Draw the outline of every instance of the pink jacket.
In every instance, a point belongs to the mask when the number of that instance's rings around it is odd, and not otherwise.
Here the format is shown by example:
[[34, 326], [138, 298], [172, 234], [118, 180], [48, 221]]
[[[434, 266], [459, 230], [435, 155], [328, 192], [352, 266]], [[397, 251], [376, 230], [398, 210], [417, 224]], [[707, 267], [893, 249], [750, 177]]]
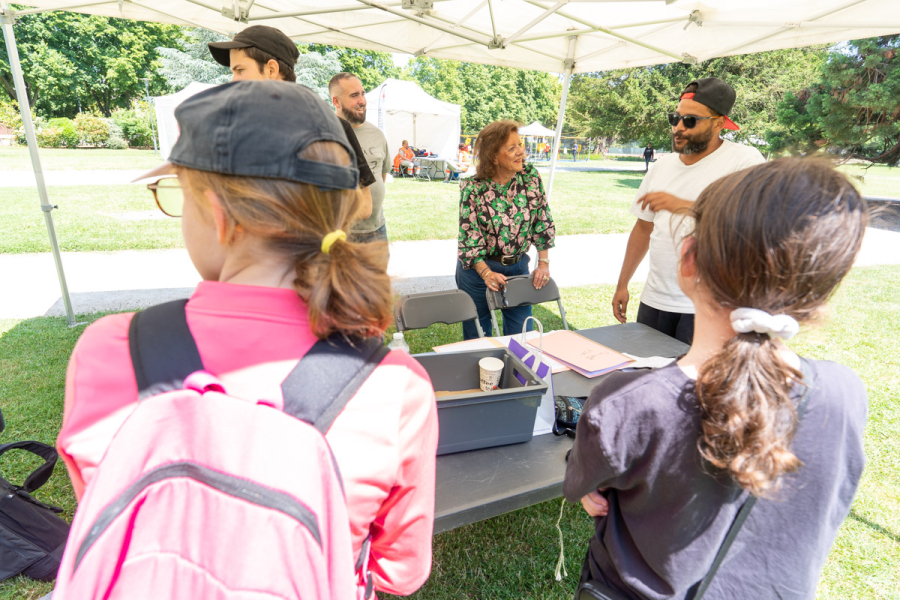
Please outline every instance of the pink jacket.
[[[435, 458], [438, 434], [435, 396], [428, 376], [419, 363], [402, 352], [391, 352], [348, 404], [326, 435], [339, 466], [345, 487], [355, 555], [359, 552], [366, 535], [372, 534], [370, 563], [377, 591], [408, 596], [424, 583], [430, 572], [434, 512]], [[203, 281], [186, 306], [187, 320], [206, 369], [219, 376], [231, 395], [253, 400], [266, 399], [281, 407], [280, 383], [317, 340], [309, 329], [306, 304], [291, 290]], [[128, 328], [132, 313], [108, 316], [89, 326], [76, 345], [68, 366], [64, 420], [56, 445], [65, 462], [77, 497], [81, 497], [114, 434], [137, 402], [137, 389], [129, 353]]]

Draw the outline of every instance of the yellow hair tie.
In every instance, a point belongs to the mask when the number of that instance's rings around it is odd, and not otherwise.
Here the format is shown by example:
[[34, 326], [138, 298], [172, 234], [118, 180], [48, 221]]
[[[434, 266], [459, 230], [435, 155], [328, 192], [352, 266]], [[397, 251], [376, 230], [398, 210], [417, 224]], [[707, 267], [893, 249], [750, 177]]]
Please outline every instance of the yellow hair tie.
[[342, 230], [338, 229], [325, 235], [322, 241], [321, 248], [323, 253], [328, 254], [330, 253], [331, 248], [336, 241], [341, 240], [345, 241], [347, 238], [347, 234]]

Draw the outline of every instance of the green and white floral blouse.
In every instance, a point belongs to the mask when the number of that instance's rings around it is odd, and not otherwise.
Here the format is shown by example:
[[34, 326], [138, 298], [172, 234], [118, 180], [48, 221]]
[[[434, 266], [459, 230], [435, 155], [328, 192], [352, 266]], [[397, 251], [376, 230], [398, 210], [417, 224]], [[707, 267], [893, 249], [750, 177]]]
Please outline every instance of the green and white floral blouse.
[[489, 255], [521, 255], [528, 251], [532, 243], [540, 251], [552, 248], [555, 244], [555, 226], [548, 206], [540, 176], [533, 165], [528, 164], [504, 185], [500, 185], [490, 180], [466, 179], [461, 181], [461, 190], [458, 247], [458, 258], [465, 269], [472, 268], [475, 263]]

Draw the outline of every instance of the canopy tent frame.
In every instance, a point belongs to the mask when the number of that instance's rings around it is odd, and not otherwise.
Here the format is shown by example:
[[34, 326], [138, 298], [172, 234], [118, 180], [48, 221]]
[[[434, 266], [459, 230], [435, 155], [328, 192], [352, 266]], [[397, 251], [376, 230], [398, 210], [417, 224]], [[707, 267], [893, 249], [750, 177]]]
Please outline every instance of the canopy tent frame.
[[[708, 0], [706, 4], [691, 4], [678, 0], [518, 0], [514, 14], [509, 12], [510, 0], [501, 6], [490, 0], [348, 0], [337, 6], [325, 7], [308, 4], [296, 10], [282, 0], [278, 9], [271, 6], [277, 0], [173, 0], [162, 5], [144, 0], [22, 0], [36, 8], [12, 11], [7, 0], [0, 0], [0, 14], [40, 197], [70, 326], [74, 320], [51, 213], [54, 208], [49, 201], [13, 32], [16, 17], [52, 11], [65, 10], [195, 26], [226, 35], [252, 23], [274, 23], [295, 40], [341, 45], [547, 71], [562, 74], [562, 88], [547, 191], [551, 195], [570, 84], [573, 73], [674, 62], [693, 64], [718, 56], [900, 33], [900, 7], [885, 0], [823, 0], [815, 4], [805, 0], [785, 0], [776, 4], [789, 10], [757, 11], [747, 15], [747, 2], [716, 6], [717, 0]], [[710, 28], [748, 28], [750, 37], [726, 37], [725, 45], [707, 38], [695, 48], [693, 42]], [[834, 15], [855, 7], [864, 18], [836, 20]], [[448, 5], [467, 9], [463, 16], [445, 14], [438, 9]], [[646, 9], [629, 10], [630, 4], [660, 4], [642, 20]], [[490, 31], [472, 25], [472, 18], [480, 13], [482, 25], [490, 21]], [[608, 3], [620, 5], [620, 12], [590, 8]], [[386, 21], [370, 18], [377, 10], [390, 16]], [[700, 35], [681, 34], [693, 25]], [[349, 15], [338, 20], [321, 21], [329, 16]], [[626, 16], [625, 22], [615, 22], [614, 13]], [[288, 20], [303, 26], [285, 26]]]
[[44, 177], [34, 124], [31, 115], [31, 110], [24, 79], [13, 27], [14, 17], [6, 0], [0, 0], [0, 19], [16, 93], [35, 177], [41, 209], [43, 213], [59, 282], [62, 298], [65, 308], [68, 325], [72, 327], [76, 325], [75, 316], [68, 288], [51, 211], [59, 207], [50, 203], [49, 195]]

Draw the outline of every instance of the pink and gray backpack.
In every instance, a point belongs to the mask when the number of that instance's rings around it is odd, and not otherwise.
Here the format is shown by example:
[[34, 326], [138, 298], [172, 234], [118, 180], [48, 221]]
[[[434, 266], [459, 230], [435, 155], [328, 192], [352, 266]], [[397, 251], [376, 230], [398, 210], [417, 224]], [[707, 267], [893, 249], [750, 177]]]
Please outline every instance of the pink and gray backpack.
[[58, 577], [54, 600], [195, 598], [212, 600], [335, 599], [371, 598], [373, 589], [367, 568], [368, 540], [354, 562], [347, 510], [339, 470], [323, 434], [387, 352], [379, 338], [351, 344], [342, 338], [318, 341], [283, 382], [284, 410], [229, 396], [215, 377], [205, 371], [185, 318], [184, 301], [155, 306], [133, 316], [128, 337], [141, 399], [114, 437], [78, 507]]

